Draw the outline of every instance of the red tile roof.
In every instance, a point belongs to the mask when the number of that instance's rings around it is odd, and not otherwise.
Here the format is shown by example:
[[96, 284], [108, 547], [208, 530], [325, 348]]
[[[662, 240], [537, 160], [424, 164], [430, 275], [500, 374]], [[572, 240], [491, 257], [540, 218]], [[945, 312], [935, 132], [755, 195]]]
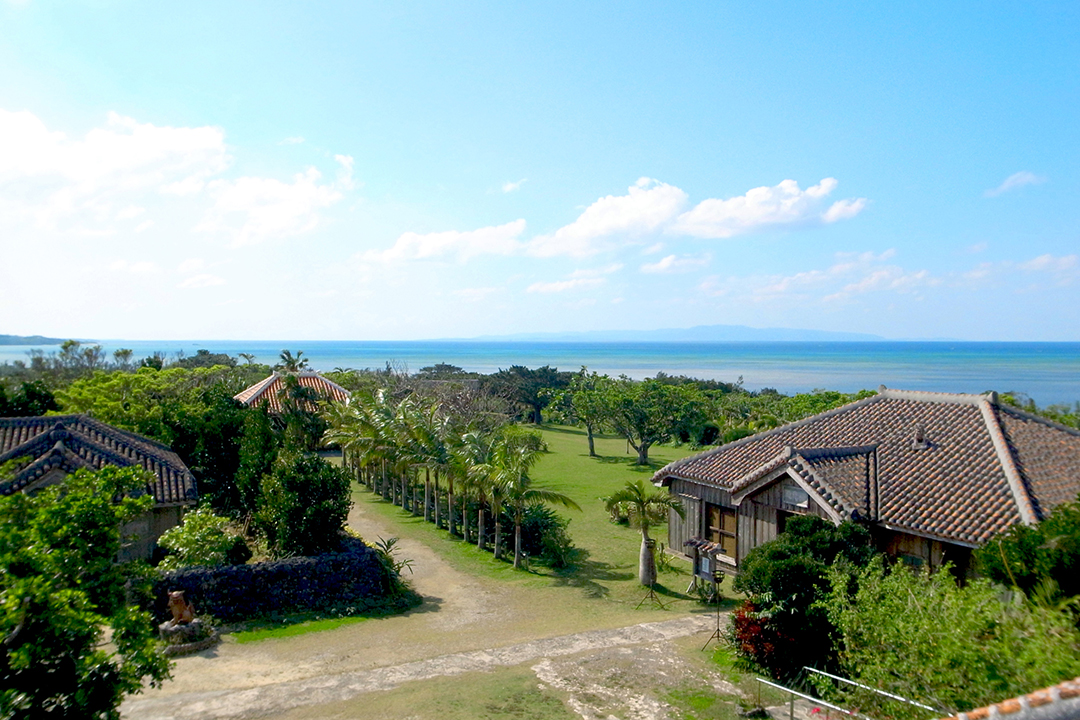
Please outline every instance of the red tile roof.
[[1060, 503], [1076, 498], [1080, 488], [1080, 432], [998, 403], [995, 395], [962, 395], [898, 391], [882, 388], [878, 395], [669, 464], [656, 473], [653, 481], [662, 485], [679, 478], [720, 486], [739, 496], [777, 469], [787, 465], [840, 517], [857, 515], [906, 531], [970, 545], [981, 544], [1014, 523], [1039, 521]]
[[16, 458], [30, 457], [32, 461], [10, 479], [0, 482], [0, 495], [8, 495], [31, 486], [50, 471], [58, 468], [69, 474], [80, 468], [100, 469], [104, 465], [114, 465], [120, 467], [139, 466], [154, 474], [155, 478], [149, 489], [158, 504], [194, 504], [198, 498], [196, 480], [181, 459], [165, 445], [139, 435], [112, 426], [85, 415], [66, 415], [42, 417], [0, 418], [0, 464]]
[[983, 720], [1006, 717], [1010, 720], [1080, 720], [1080, 677], [1031, 693], [1000, 702], [990, 706], [958, 714], [945, 720]]
[[[271, 413], [281, 413], [280, 393], [285, 387], [285, 374], [274, 372], [272, 375], [238, 393], [233, 398], [249, 406], [256, 406], [263, 403], [267, 403]], [[329, 380], [316, 372], [310, 371], [304, 371], [295, 374], [301, 386], [314, 390], [322, 398], [345, 403], [351, 395], [346, 389]]]

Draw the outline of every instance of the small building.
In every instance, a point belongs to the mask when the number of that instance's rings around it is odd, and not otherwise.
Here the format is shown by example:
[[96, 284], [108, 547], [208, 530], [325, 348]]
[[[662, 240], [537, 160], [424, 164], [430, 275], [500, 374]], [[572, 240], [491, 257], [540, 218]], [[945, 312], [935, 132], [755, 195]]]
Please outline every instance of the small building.
[[735, 572], [748, 551], [777, 537], [791, 516], [813, 514], [838, 524], [848, 519], [866, 524], [880, 550], [911, 565], [937, 568], [949, 561], [960, 570], [968, 568], [971, 551], [1017, 523], [1036, 524], [1061, 503], [1074, 500], [1080, 492], [1080, 432], [999, 402], [996, 394], [968, 395], [893, 390], [882, 387], [877, 395], [671, 463], [657, 472], [652, 480], [682, 500], [686, 519], [671, 512], [668, 545], [693, 560], [696, 575], [710, 578], [714, 568]]
[[82, 414], [59, 416], [0, 418], [0, 464], [25, 457], [30, 461], [9, 478], [0, 480], [0, 496], [20, 492], [34, 492], [62, 481], [64, 477], [82, 468], [96, 470], [108, 464], [120, 467], [139, 466], [152, 473], [154, 478], [146, 489], [156, 501], [150, 512], [125, 527], [124, 532], [136, 539], [122, 551], [124, 559], [150, 557], [160, 536], [169, 528], [179, 525], [185, 509], [196, 504], [198, 497], [196, 480], [182, 460], [165, 445], [128, 431], [119, 429]]
[[270, 376], [235, 395], [234, 399], [250, 407], [255, 407], [266, 403], [271, 414], [278, 414], [282, 413], [281, 395], [286, 386], [286, 377], [291, 375], [296, 378], [301, 387], [311, 390], [320, 398], [344, 403], [351, 397], [349, 391], [316, 372], [306, 370], [293, 373], [285, 373], [273, 372]]

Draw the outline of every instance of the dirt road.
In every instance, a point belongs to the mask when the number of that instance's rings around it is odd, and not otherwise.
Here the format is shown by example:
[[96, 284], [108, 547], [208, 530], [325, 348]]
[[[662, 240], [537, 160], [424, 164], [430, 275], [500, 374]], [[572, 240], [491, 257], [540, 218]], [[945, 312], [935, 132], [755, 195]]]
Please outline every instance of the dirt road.
[[[392, 689], [403, 683], [531, 663], [539, 681], [559, 690], [576, 713], [595, 713], [617, 701], [621, 708], [630, 697], [626, 682], [605, 691], [595, 682], [596, 668], [582, 674], [581, 667], [600, 664], [617, 674], [634, 665], [633, 658], [651, 657], [651, 668], [635, 682], [662, 682], [664, 672], [681, 682], [688, 673], [700, 674], [700, 668], [686, 665], [672, 641], [699, 633], [702, 641], [713, 628], [711, 614], [673, 616], [669, 613], [642, 613], [646, 617], [666, 619], [624, 626], [627, 615], [569, 617], [554, 603], [457, 571], [421, 542], [407, 539], [400, 541], [401, 555], [413, 559], [412, 584], [425, 599], [424, 605], [405, 615], [362, 622], [333, 630], [240, 645], [231, 641], [194, 656], [177, 659], [173, 682], [131, 698], [121, 707], [125, 717], [135, 720], [166, 718], [247, 718], [275, 716], [293, 709], [346, 701], [366, 693]], [[649, 693], [638, 693], [639, 699], [625, 706], [620, 717], [662, 718], [668, 715]], [[350, 524], [368, 538], [390, 535], [360, 504], [350, 516]], [[725, 682], [712, 672], [706, 682], [721, 691]]]

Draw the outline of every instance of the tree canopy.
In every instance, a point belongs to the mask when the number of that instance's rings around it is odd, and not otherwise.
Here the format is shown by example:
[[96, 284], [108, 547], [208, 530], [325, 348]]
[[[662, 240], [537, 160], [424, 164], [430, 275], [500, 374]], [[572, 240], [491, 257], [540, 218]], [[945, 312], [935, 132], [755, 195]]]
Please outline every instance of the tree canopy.
[[[119, 718], [119, 705], [125, 694], [140, 692], [144, 679], [155, 687], [168, 677], [168, 662], [157, 650], [151, 616], [125, 604], [125, 582], [140, 575], [135, 567], [114, 562], [122, 546], [121, 526], [148, 510], [153, 501], [145, 492], [147, 477], [142, 470], [107, 467], [95, 473], [81, 469], [59, 484], [32, 496], [20, 493], [0, 498], [0, 700], [0, 715], [7, 717]], [[104, 627], [111, 627], [115, 653], [100, 647]]]

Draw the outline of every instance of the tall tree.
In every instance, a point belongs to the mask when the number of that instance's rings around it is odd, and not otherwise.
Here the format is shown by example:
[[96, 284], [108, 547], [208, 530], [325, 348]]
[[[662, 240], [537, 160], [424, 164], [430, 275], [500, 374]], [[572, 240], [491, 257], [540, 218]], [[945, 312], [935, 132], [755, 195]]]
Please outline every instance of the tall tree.
[[602, 385], [603, 400], [608, 410], [609, 423], [638, 452], [638, 465], [648, 465], [648, 450], [655, 444], [671, 440], [680, 426], [693, 422], [693, 418], [703, 417], [704, 396], [695, 387], [688, 385], [678, 386], [668, 385], [652, 379], [637, 382], [625, 377]]
[[551, 401], [550, 394], [543, 391], [551, 388], [560, 389], [566, 387], [569, 382], [571, 373], [565, 372], [560, 373], [556, 368], [545, 366], [535, 369], [516, 365], [485, 377], [482, 382], [499, 394], [527, 409], [527, 418], [531, 423], [542, 424], [542, 411]]
[[[153, 501], [145, 492], [147, 476], [141, 469], [107, 467], [96, 473], [81, 469], [57, 486], [46, 488], [33, 497], [20, 493], [0, 498], [0, 717], [98, 718], [119, 720], [119, 705], [125, 695], [141, 691], [144, 681], [155, 687], [169, 677], [168, 661], [156, 651], [151, 616], [125, 604], [125, 581], [137, 573], [114, 562], [123, 542], [120, 528], [149, 509]], [[112, 651], [103, 644], [104, 628], [112, 628]]]
[[606, 508], [610, 514], [617, 510], [619, 515], [625, 515], [632, 526], [640, 530], [642, 538], [639, 555], [639, 581], [642, 585], [651, 587], [657, 581], [657, 572], [654, 551], [654, 544], [649, 534], [650, 528], [667, 520], [669, 511], [675, 511], [681, 518], [686, 516], [681, 503], [667, 491], [647, 485], [645, 481], [639, 478], [635, 481], [627, 481], [624, 487], [606, 499]]

